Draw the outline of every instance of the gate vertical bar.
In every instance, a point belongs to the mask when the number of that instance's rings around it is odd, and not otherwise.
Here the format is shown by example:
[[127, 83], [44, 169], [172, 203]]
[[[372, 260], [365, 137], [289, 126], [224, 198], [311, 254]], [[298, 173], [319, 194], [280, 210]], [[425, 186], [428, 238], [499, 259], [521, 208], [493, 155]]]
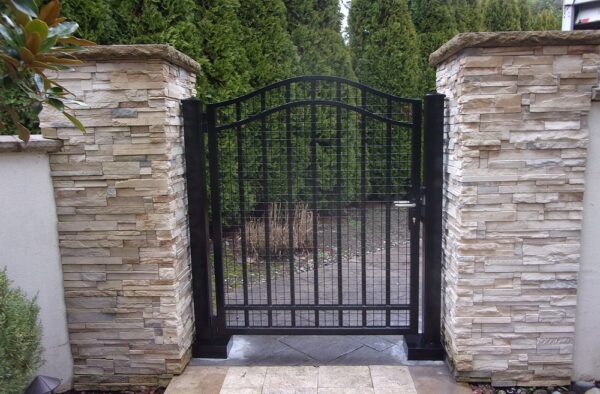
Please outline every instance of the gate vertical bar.
[[[317, 154], [317, 110], [315, 100], [316, 102], [316, 81], [312, 80], [310, 86], [311, 104], [310, 108], [311, 116], [311, 167], [312, 189], [312, 206], [313, 216], [312, 221], [313, 229], [313, 261], [314, 283], [314, 304], [319, 306], [319, 283], [318, 254], [318, 222], [317, 199], [318, 189]], [[319, 327], [319, 311], [315, 308], [315, 326]]]
[[184, 134], [186, 169], [186, 180], [188, 203], [188, 214], [190, 237], [190, 252], [194, 300], [195, 338], [192, 351], [194, 357], [226, 358], [228, 349], [228, 338], [218, 338], [212, 311], [212, 272], [210, 264], [208, 208], [205, 135], [207, 130], [207, 122], [206, 113], [201, 110], [201, 102], [195, 98], [190, 98], [182, 101], [182, 109], [184, 121]]
[[[339, 306], [343, 304], [343, 283], [342, 240], [342, 182], [342, 124], [342, 108], [338, 104], [336, 107], [336, 197], [337, 201], [336, 208], [337, 214], [336, 219], [337, 270], [338, 302]], [[336, 81], [336, 101], [341, 103], [341, 84]], [[343, 312], [341, 309], [338, 314], [338, 324], [341, 328], [343, 325]]]
[[[266, 118], [262, 116], [261, 123], [261, 148], [262, 160], [261, 164], [262, 168], [262, 180], [263, 192], [264, 194], [262, 203], [264, 204], [264, 224], [265, 246], [265, 253], [267, 302], [268, 306], [272, 306], [272, 285], [270, 245], [271, 238], [270, 233], [270, 216], [269, 195], [268, 172], [268, 143], [266, 122]], [[266, 97], [264, 92], [262, 92], [260, 97], [261, 101], [261, 112], [264, 112], [266, 108]], [[272, 310], [270, 307], [267, 312], [268, 316], [268, 327], [272, 326]]]
[[425, 152], [424, 169], [425, 198], [423, 247], [424, 251], [423, 258], [423, 335], [405, 336], [405, 344], [409, 360], [440, 360], [444, 358], [444, 350], [441, 344], [441, 271], [442, 249], [442, 213], [443, 191], [443, 143], [444, 121], [444, 104], [445, 96], [437, 93], [430, 93], [425, 98], [424, 154]]
[[[291, 113], [291, 108], [286, 108], [286, 138], [287, 184], [288, 236], [288, 241], [290, 288], [290, 304], [295, 306], [295, 267], [294, 226], [295, 208], [293, 202], [293, 164], [292, 136]], [[285, 88], [285, 102], [289, 103], [291, 99], [291, 87], [288, 83]], [[296, 310], [291, 310], [291, 323], [292, 327], [296, 327]]]
[[[236, 129], [237, 151], [238, 169], [238, 183], [239, 193], [240, 215], [240, 225], [242, 264], [243, 298], [243, 302], [246, 307], [249, 303], [248, 298], [248, 268], [247, 249], [246, 226], [245, 192], [244, 175], [244, 154], [243, 145], [244, 137], [242, 133], [242, 127], [238, 126]], [[236, 119], [237, 121], [241, 120], [241, 104], [239, 101], [236, 105]], [[247, 328], [249, 325], [249, 312], [246, 308], [244, 311], [244, 324]]]
[[[386, 181], [385, 200], [385, 304], [390, 306], [391, 302], [391, 207], [393, 199], [392, 192], [392, 124], [388, 122], [386, 126], [386, 173], [385, 177]], [[392, 119], [392, 111], [393, 111], [391, 98], [387, 98], [387, 115], [388, 119]], [[391, 311], [386, 309], [386, 326], [390, 326], [391, 316]]]
[[[367, 186], [367, 171], [366, 167], [367, 153], [367, 137], [366, 122], [367, 122], [365, 114], [362, 113], [360, 123], [361, 145], [361, 205], [360, 245], [361, 267], [361, 302], [362, 306], [366, 306], [367, 302], [367, 286], [366, 281], [367, 277], [366, 272], [366, 216]], [[361, 108], [366, 111], [367, 94], [364, 88], [361, 92]], [[362, 313], [362, 326], [367, 327], [367, 314], [366, 309], [363, 308]]]

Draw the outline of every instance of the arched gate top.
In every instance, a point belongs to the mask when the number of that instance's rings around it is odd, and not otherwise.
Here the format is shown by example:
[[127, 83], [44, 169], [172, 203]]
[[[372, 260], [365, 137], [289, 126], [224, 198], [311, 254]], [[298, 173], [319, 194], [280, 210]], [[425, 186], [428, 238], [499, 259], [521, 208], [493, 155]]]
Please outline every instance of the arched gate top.
[[421, 105], [421, 100], [401, 97], [384, 92], [358, 82], [339, 77], [330, 76], [309, 75], [290, 78], [276, 82], [247, 94], [231, 99], [207, 105], [207, 110], [214, 113], [214, 125], [217, 130], [239, 127], [266, 117], [277, 112], [293, 108], [315, 105], [321, 107], [340, 107], [378, 121], [402, 127], [410, 127], [418, 123], [416, 117], [421, 115], [414, 108]]

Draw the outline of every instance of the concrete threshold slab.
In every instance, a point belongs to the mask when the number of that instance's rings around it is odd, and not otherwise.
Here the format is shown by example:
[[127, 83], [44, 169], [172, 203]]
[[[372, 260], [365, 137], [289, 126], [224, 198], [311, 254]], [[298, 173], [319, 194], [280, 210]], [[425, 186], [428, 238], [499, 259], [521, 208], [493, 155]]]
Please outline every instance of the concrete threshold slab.
[[281, 393], [354, 394], [384, 394], [388, 393], [407, 394], [472, 394], [468, 385], [455, 383], [445, 365], [427, 366], [374, 365], [368, 366], [233, 366], [229, 367], [217, 366], [199, 366], [189, 365], [183, 374], [174, 378], [167, 388], [165, 394], [178, 394]]
[[404, 349], [402, 336], [396, 335], [343, 335], [338, 336], [326, 335], [305, 335], [285, 336], [267, 335], [261, 336], [242, 335], [234, 337], [228, 359], [192, 359], [191, 365], [201, 366], [292, 366], [309, 365], [313, 366], [334, 365], [439, 365], [443, 365], [443, 362], [416, 361], [408, 361]]

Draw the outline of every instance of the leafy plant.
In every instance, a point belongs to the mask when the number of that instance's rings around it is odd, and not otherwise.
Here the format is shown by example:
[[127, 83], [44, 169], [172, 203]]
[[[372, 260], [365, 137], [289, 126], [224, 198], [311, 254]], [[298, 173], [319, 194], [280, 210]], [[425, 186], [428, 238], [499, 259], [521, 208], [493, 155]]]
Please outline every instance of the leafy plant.
[[45, 75], [48, 70], [66, 70], [70, 65], [82, 63], [71, 53], [94, 43], [72, 36], [78, 30], [78, 24], [60, 16], [60, 0], [52, 0], [39, 9], [34, 0], [4, 0], [6, 13], [2, 13], [0, 23], [0, 86], [7, 94], [0, 101], [0, 134], [15, 131], [23, 141], [27, 142], [32, 129], [37, 129], [37, 117], [42, 108], [42, 104], [47, 104], [59, 111], [79, 129], [85, 131], [80, 121], [65, 111], [68, 104], [85, 106], [85, 104], [70, 98], [72, 93]]
[[38, 322], [39, 307], [37, 306], [35, 298], [31, 299], [27, 298], [20, 289], [12, 288], [5, 271], [0, 271], [0, 393], [17, 394], [23, 393], [42, 362], [41, 355], [41, 328]]

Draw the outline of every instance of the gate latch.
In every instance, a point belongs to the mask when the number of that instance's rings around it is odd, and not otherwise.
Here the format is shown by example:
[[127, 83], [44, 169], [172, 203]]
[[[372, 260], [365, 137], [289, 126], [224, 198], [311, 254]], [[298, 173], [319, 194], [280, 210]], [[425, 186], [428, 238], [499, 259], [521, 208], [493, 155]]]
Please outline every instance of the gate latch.
[[403, 201], [394, 201], [394, 203], [395, 207], [402, 208], [412, 208], [416, 207], [416, 203], [406, 200], [401, 200]]

